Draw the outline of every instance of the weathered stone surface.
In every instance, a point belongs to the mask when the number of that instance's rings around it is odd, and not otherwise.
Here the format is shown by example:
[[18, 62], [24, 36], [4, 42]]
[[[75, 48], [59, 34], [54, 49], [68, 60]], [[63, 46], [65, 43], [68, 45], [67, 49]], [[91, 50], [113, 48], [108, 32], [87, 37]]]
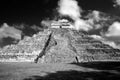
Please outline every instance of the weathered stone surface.
[[[104, 44], [101, 42], [90, 37], [86, 34], [82, 32], [78, 32], [74, 30], [68, 29], [51, 29], [52, 33], [53, 31], [52, 38], [53, 38], [54, 38], [54, 41], [56, 41], [56, 45], [53, 46], [48, 49], [45, 54], [42, 58], [40, 58], [39, 62], [51, 63], [62, 62], [66, 63], [77, 62], [81, 62], [98, 61], [119, 61], [120, 59], [120, 50], [118, 49], [114, 49], [108, 45]], [[50, 43], [53, 40], [53, 39], [52, 39], [51, 39]]]
[[40, 32], [32, 37], [26, 38], [21, 41], [16, 45], [11, 45], [7, 46], [0, 50], [0, 61], [32, 61], [36, 60], [36, 62], [43, 63], [64, 63], [81, 62], [98, 61], [111, 61], [115, 60], [116, 61], [120, 61], [120, 50], [118, 49], [114, 49], [111, 47], [101, 42], [90, 37], [89, 36], [88, 34], [84, 32], [80, 32], [75, 30], [69, 29], [65, 28], [67, 29], [58, 28], [54, 29], [50, 28], [51, 29], [45, 29], [44, 32]]
[[22, 62], [27, 61], [35, 61], [33, 60], [37, 57], [44, 47], [45, 43], [48, 38], [48, 35], [52, 32], [48, 31], [43, 31], [45, 32], [40, 32], [32, 37], [28, 37], [22, 40], [16, 45], [9, 45], [0, 50], [0, 61], [3, 62], [8, 61], [6, 62], [16, 61], [14, 62], [18, 61], [16, 62], [24, 61]]

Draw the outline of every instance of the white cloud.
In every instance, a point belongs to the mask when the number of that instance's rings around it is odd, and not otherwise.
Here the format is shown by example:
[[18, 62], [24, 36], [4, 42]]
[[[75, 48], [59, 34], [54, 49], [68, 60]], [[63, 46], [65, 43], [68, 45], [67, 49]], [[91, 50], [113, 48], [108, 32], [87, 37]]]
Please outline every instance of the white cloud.
[[77, 19], [79, 20], [76, 20], [74, 25], [77, 30], [83, 30], [87, 31], [93, 29], [93, 27], [88, 24], [88, 23], [81, 19]]
[[112, 5], [115, 6], [113, 7], [120, 6], [120, 0], [114, 0], [112, 1], [116, 4]]
[[87, 31], [92, 28], [88, 23], [87, 25], [87, 22], [81, 19], [80, 20], [82, 10], [80, 6], [79, 6], [77, 1], [75, 0], [60, 0], [59, 3], [59, 7], [58, 12], [61, 14], [59, 15], [68, 16], [74, 20], [74, 25], [73, 23], [74, 29], [79, 30], [83, 30]]
[[20, 40], [21, 38], [21, 33], [23, 32], [13, 27], [11, 27], [6, 23], [5, 23], [1, 26], [0, 31], [0, 39], [9, 37]]
[[59, 8], [58, 12], [62, 15], [66, 15], [71, 17], [71, 18], [75, 20], [76, 19], [80, 17], [80, 15], [81, 17], [80, 12], [82, 12], [82, 10], [78, 5], [77, 1], [75, 0], [60, 0], [59, 3]]
[[45, 27], [50, 27], [51, 26], [51, 22], [53, 21], [47, 20], [42, 20], [41, 23], [42, 26]]
[[118, 22], [114, 22], [109, 28], [106, 34], [104, 35], [108, 37], [115, 36], [120, 36], [120, 23]]

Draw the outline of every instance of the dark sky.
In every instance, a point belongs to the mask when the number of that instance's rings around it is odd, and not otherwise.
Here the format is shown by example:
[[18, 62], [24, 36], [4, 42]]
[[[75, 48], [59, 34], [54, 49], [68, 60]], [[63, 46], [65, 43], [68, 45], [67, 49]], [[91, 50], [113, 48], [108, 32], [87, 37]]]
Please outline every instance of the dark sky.
[[[54, 15], [54, 12], [55, 10], [58, 6], [58, 0], [0, 0], [0, 24], [2, 24], [6, 22], [7, 23], [9, 24], [7, 25], [21, 23], [29, 25], [40, 25], [41, 20], [46, 19], [44, 18], [48, 18]], [[113, 14], [118, 15], [120, 15], [120, 10], [115, 8], [113, 8], [113, 4], [112, 0], [77, 0], [79, 4], [82, 8], [84, 10], [97, 10]], [[14, 42], [10, 39], [12, 38], [5, 38], [0, 41], [0, 45], [3, 46], [9, 44], [7, 43], [11, 43], [10, 41]], [[30, 30], [26, 29], [25, 30], [26, 33], [31, 32]]]
[[1, 20], [0, 24], [2, 22], [14, 23], [15, 22], [25, 22], [29, 24], [33, 24], [33, 23], [37, 24], [36, 23], [40, 24], [40, 20], [44, 18], [45, 16], [49, 16], [53, 9], [56, 5], [56, 4], [57, 3], [52, 0], [51, 1], [47, 0], [23, 0], [25, 1], [19, 0], [2, 0], [4, 1], [0, 1], [0, 22]]
[[[58, 0], [0, 0], [0, 23], [7, 22], [8, 24], [11, 23], [18, 23], [16, 22], [20, 23], [21, 22], [29, 24], [40, 24], [40, 21], [46, 17], [48, 17], [52, 15], [53, 11], [57, 6]], [[79, 5], [84, 9], [88, 10], [92, 9], [90, 10], [98, 10], [111, 13], [114, 14], [119, 14], [118, 10], [114, 8], [113, 9], [113, 5], [112, 0], [77, 0], [79, 1]]]

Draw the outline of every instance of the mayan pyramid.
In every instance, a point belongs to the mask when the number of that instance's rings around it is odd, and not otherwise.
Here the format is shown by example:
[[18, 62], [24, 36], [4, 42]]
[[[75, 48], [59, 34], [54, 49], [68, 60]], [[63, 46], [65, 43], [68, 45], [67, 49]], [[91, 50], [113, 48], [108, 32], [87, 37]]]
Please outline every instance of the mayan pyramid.
[[36, 34], [31, 37], [27, 37], [20, 41], [18, 44], [14, 45], [10, 45], [3, 47], [5, 48], [0, 49], [0, 62], [33, 62], [37, 59], [39, 63], [65, 63], [80, 62], [84, 62], [101, 61], [119, 61], [120, 59], [119, 54], [120, 56], [120, 51], [119, 49], [115, 49], [112, 47], [99, 41], [94, 39], [87, 34], [87, 33], [83, 31], [79, 31], [73, 30], [69, 28], [49, 28]]

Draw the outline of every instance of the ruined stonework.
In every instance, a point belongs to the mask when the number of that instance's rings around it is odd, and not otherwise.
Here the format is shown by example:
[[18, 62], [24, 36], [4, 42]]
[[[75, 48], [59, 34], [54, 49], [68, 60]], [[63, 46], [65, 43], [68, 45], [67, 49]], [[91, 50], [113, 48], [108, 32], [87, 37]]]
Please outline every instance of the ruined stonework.
[[82, 62], [99, 61], [119, 61], [120, 59], [120, 50], [118, 49], [114, 49], [111, 47], [105, 44], [104, 44], [101, 42], [90, 37], [86, 34], [82, 32], [79, 32], [75, 30], [67, 29], [53, 29], [52, 32], [53, 32], [52, 37], [57, 43], [57, 45], [53, 46], [47, 50], [46, 55], [43, 56], [40, 60], [40, 62], [51, 63], [61, 62], [66, 63], [78, 62]]
[[26, 61], [42, 63], [64, 63], [81, 62], [99, 61], [119, 61], [120, 59], [120, 51], [119, 49], [115, 49], [111, 47], [108, 45], [104, 44], [100, 41], [96, 40], [91, 37], [86, 33], [82, 31], [79, 31], [73, 30], [69, 28], [48, 28], [50, 29], [46, 29], [42, 32], [40, 32], [35, 35], [32, 36], [34, 37], [28, 37], [22, 40], [16, 45], [11, 45], [7, 46], [0, 50], [0, 62], [10, 62], [14, 61], [19, 62], [26, 62]]
[[44, 47], [45, 43], [48, 38], [48, 37], [51, 32], [47, 30], [47, 31], [36, 33], [38, 34], [33, 35], [33, 37], [26, 37], [22, 40], [16, 45], [10, 45], [6, 46], [2, 49], [0, 51], [0, 62], [26, 62], [26, 61], [30, 62], [34, 62], [34, 59], [37, 57]]

